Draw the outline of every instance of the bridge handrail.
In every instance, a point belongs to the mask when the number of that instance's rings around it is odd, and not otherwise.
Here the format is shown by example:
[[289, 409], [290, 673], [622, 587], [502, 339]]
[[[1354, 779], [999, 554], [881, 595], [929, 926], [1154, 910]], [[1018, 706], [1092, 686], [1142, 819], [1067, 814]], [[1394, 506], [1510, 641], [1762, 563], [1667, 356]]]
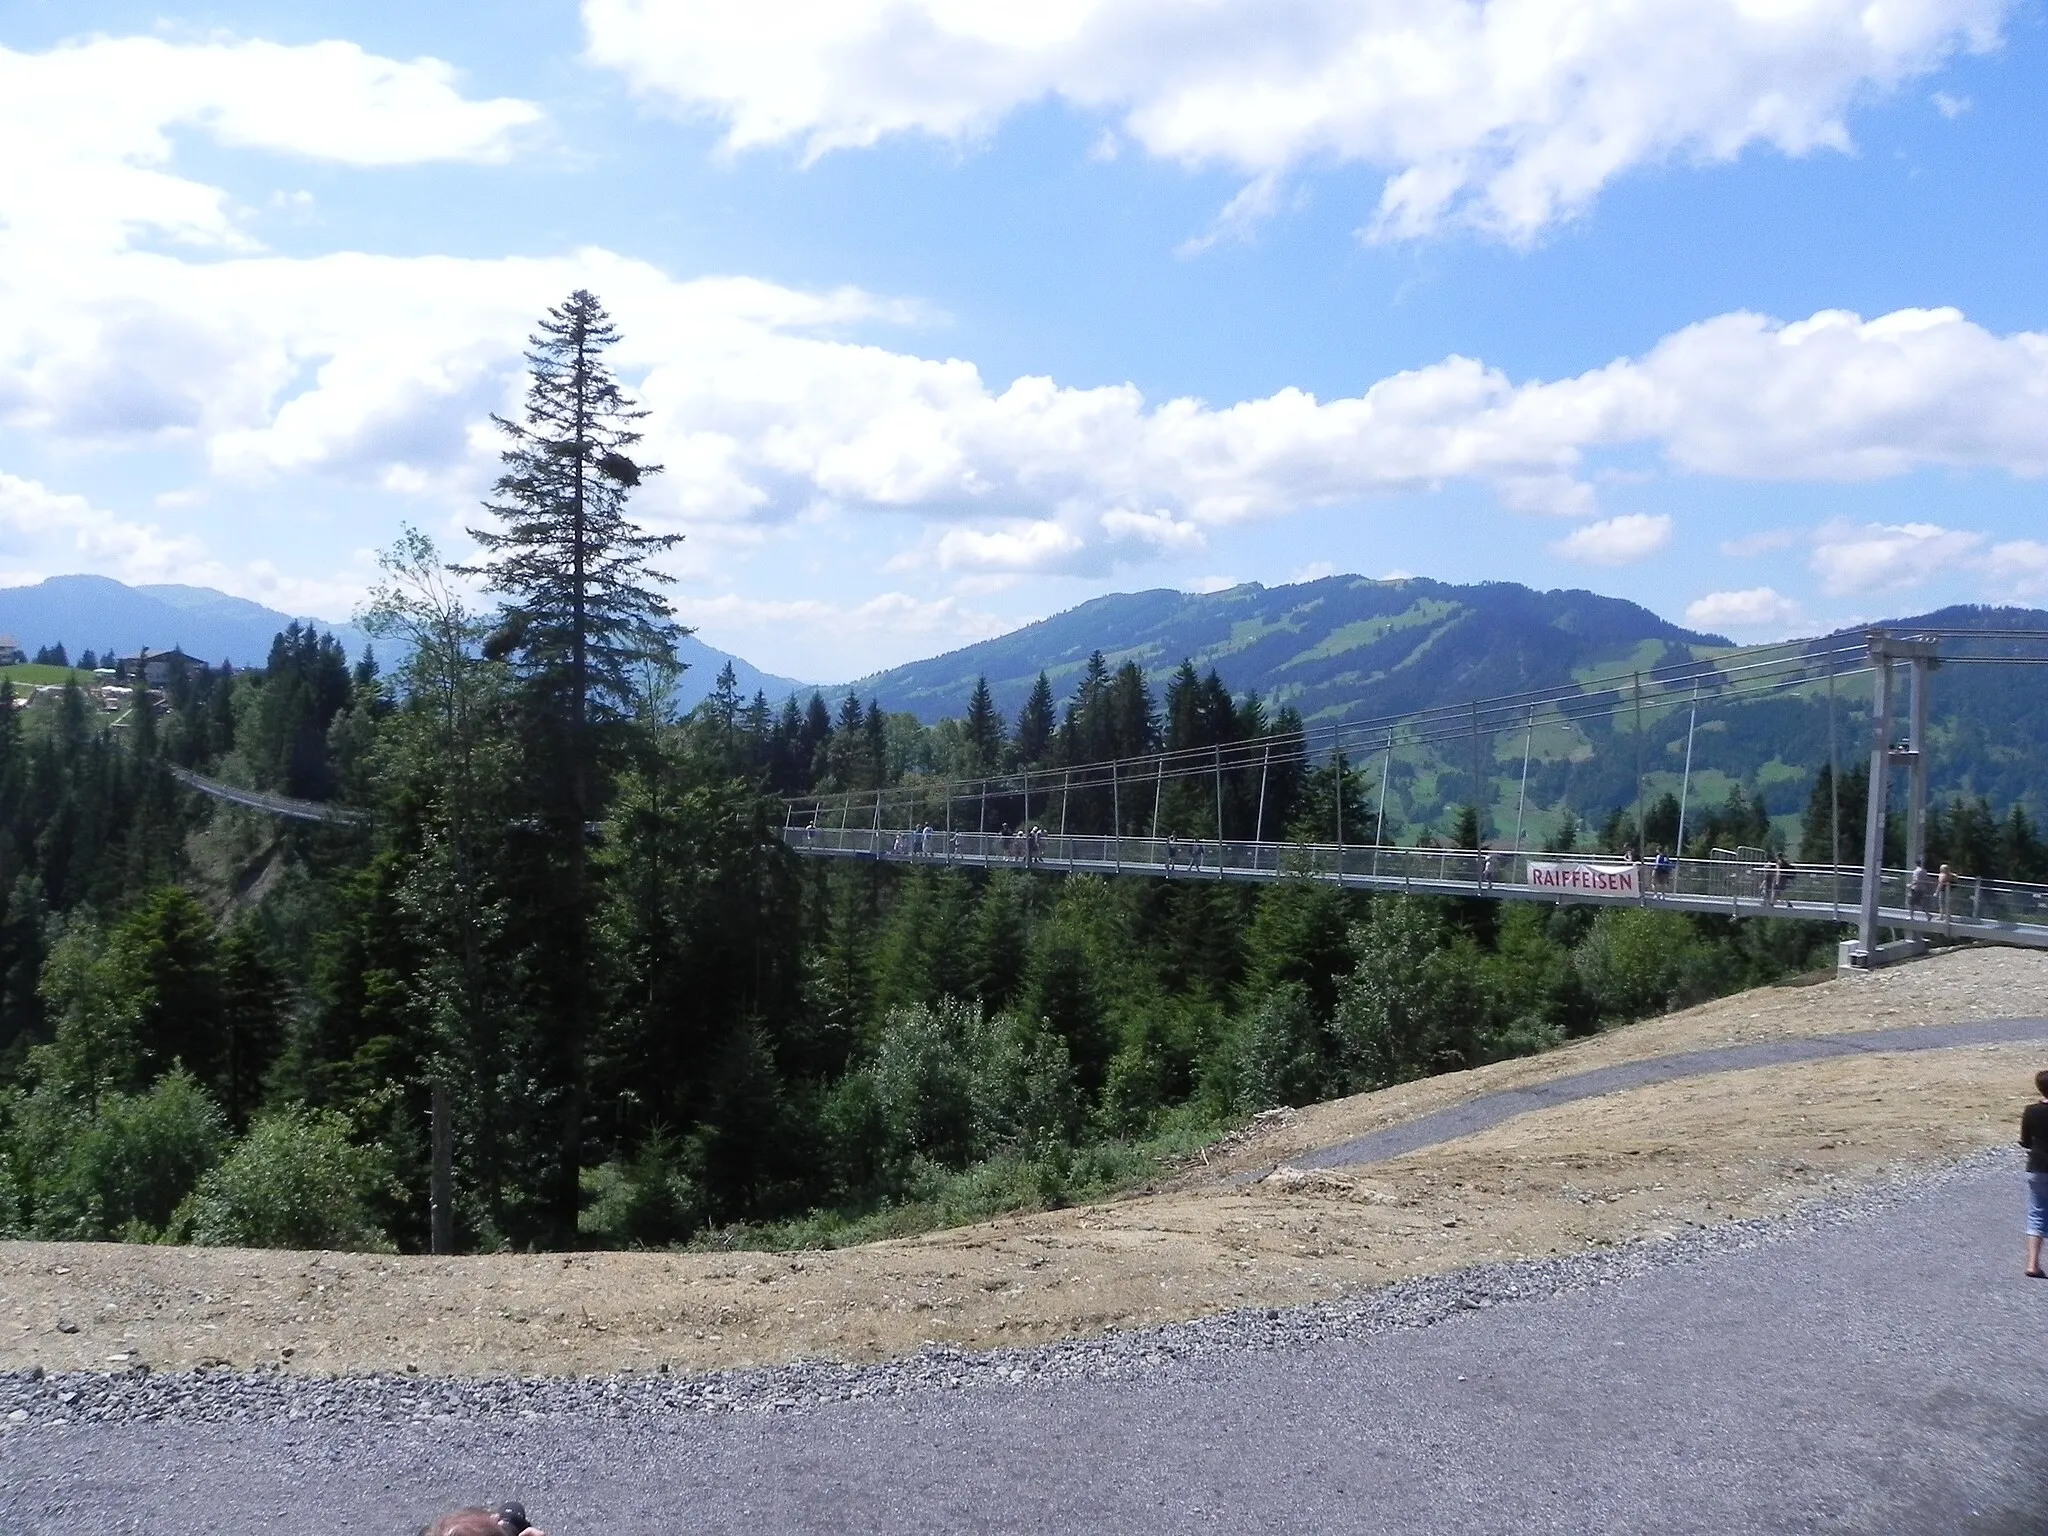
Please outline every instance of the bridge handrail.
[[[1619, 856], [1589, 853], [1562, 854], [1356, 844], [1263, 842], [1167, 837], [1074, 834], [1010, 835], [902, 827], [837, 828], [792, 825], [782, 835], [798, 851], [944, 865], [1110, 872], [1125, 870], [1185, 878], [1304, 874], [1386, 887], [1417, 883], [1440, 893], [1445, 885], [1471, 886], [1477, 894], [1499, 887], [1551, 894], [1531, 881], [1530, 864], [1570, 865], [1629, 872], [1637, 899], [1648, 906], [1667, 896], [1724, 904], [1731, 915], [1769, 915], [1775, 910], [1813, 919], [1819, 907], [1850, 922], [1862, 898], [1861, 866], [1773, 865], [1766, 859], [1691, 858], [1631, 863]], [[1937, 925], [1945, 918], [1976, 923], [2048, 924], [2048, 886], [1960, 877], [1948, 893], [1913, 899], [1906, 870], [1885, 869], [1879, 897], [1884, 908], [1918, 912]], [[1554, 900], [1576, 899], [1570, 890], [1556, 890]]]
[[253, 809], [290, 818], [340, 824], [355, 824], [364, 820], [363, 813], [349, 808], [288, 797], [228, 784], [175, 765], [170, 768], [171, 775], [181, 784], [212, 797]]

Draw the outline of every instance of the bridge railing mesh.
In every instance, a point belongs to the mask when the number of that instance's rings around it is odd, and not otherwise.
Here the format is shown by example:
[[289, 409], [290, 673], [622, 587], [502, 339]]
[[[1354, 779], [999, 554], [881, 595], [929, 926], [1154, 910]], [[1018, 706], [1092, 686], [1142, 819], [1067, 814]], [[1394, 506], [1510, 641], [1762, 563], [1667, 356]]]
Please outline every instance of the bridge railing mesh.
[[[1853, 922], [1862, 897], [1862, 869], [1721, 858], [1635, 863], [1600, 855], [1535, 853], [1131, 836], [956, 832], [924, 827], [841, 828], [800, 825], [785, 829], [785, 839], [798, 851], [940, 866], [1140, 873], [1178, 879], [1315, 876], [1436, 894], [1489, 894], [1494, 887], [1541, 891], [1530, 866], [1562, 866], [1627, 874], [1635, 889], [1606, 892], [1607, 899], [1636, 897], [1649, 906], [1665, 895], [1725, 905], [1731, 914], [1768, 915], [1774, 908], [1812, 918], [1819, 909]], [[1946, 918], [2035, 925], [2048, 923], [2048, 887], [1961, 877], [1945, 892], [1931, 889], [1912, 901], [1907, 871], [1886, 870], [1880, 890], [1881, 908], [1916, 912], [1934, 923]], [[1572, 900], [1577, 893], [1560, 888], [1557, 899]]]

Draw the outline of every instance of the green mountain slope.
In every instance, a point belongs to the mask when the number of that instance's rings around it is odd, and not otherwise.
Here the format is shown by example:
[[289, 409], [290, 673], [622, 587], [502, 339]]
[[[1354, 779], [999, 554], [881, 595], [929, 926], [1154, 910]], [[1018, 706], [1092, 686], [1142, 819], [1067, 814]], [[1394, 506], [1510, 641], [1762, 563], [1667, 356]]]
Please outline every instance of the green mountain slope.
[[1185, 658], [1214, 669], [1239, 693], [1256, 692], [1272, 704], [1291, 704], [1311, 723], [1385, 715], [1457, 700], [1565, 684], [1594, 668], [1651, 667], [1690, 658], [1698, 647], [1727, 647], [1724, 638], [1686, 631], [1635, 604], [1582, 591], [1538, 592], [1513, 582], [1458, 586], [1417, 578], [1389, 581], [1335, 575], [1313, 582], [1269, 588], [1253, 583], [1206, 595], [1160, 590], [1103, 597], [996, 639], [876, 675], [855, 685], [862, 694], [928, 721], [962, 713], [977, 676], [986, 672], [999, 707], [1014, 714], [1041, 669], [1049, 674], [1057, 694], [1070, 690], [1092, 650], [1102, 649], [1112, 665], [1133, 658], [1159, 686]]
[[[1738, 786], [1789, 835], [1830, 752], [1845, 771], [1868, 758], [1870, 680], [1843, 678], [1830, 705], [1825, 682], [1767, 698], [1718, 699], [1710, 687], [1695, 724], [1686, 702], [1667, 698], [1644, 709], [1639, 736], [1633, 711], [1611, 709], [1635, 672], [1719, 656], [1733, 647], [1724, 637], [1687, 631], [1634, 604], [1581, 591], [1538, 592], [1510, 582], [1461, 587], [1422, 579], [1383, 581], [1341, 576], [1273, 589], [1250, 584], [1210, 595], [1155, 591], [1102, 598], [991, 641], [864, 679], [859, 692], [929, 721], [962, 713], [976, 677], [986, 672], [1000, 708], [1012, 718], [1041, 669], [1064, 699], [1096, 648], [1113, 663], [1136, 659], [1159, 695], [1183, 657], [1216, 670], [1233, 691], [1296, 707], [1311, 725], [1379, 718], [1527, 690], [1578, 687], [1585, 706], [1568, 721], [1398, 752], [1386, 780], [1390, 814], [1407, 828], [1443, 830], [1472, 795], [1474, 751], [1487, 782], [1478, 795], [1496, 835], [1510, 834], [1519, 815], [1531, 840], [1548, 835], [1566, 810], [1591, 821], [1636, 802], [1639, 763], [1645, 801], [1684, 791], [1691, 807], [1719, 805]], [[2036, 669], [1956, 666], [1936, 673], [1931, 702], [1934, 794], [1984, 796], [2000, 809], [2021, 803], [2038, 819], [2048, 812], [2048, 694]], [[2048, 612], [1964, 607], [1890, 621], [1931, 627], [2048, 630]], [[1374, 781], [1383, 767], [1363, 740], [1354, 754]]]

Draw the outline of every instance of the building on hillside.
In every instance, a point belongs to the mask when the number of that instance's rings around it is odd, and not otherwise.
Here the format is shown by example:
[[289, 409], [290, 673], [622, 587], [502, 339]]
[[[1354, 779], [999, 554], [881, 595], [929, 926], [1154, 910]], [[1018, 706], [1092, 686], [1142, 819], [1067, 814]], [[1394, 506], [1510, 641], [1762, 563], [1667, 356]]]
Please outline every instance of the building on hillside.
[[166, 651], [156, 653], [145, 648], [136, 656], [118, 658], [115, 663], [115, 673], [118, 680], [131, 683], [138, 679], [153, 687], [164, 687], [177, 670], [201, 671], [206, 665], [188, 656], [176, 647]]
[[0, 634], [0, 666], [23, 665], [27, 659], [26, 654], [11, 635]]

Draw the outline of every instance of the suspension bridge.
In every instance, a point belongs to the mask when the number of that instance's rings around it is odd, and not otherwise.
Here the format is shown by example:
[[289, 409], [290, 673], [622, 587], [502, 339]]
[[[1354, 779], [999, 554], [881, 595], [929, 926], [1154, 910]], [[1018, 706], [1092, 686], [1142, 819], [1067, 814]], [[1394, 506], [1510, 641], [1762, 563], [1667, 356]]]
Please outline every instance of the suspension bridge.
[[[1933, 936], [2048, 949], [2048, 885], [1925, 874], [1929, 749], [1927, 717], [1931, 676], [1937, 667], [2048, 665], [2048, 631], [1982, 629], [1889, 631], [1733, 651], [1701, 661], [1374, 719], [1344, 721], [1256, 739], [1079, 764], [943, 780], [914, 775], [882, 789], [787, 798], [781, 838], [798, 855], [950, 868], [1013, 869], [1219, 881], [1325, 880], [1345, 888], [1508, 901], [1571, 902], [1856, 925], [1842, 963], [1868, 968], [1912, 956]], [[1834, 803], [1833, 847], [1841, 849], [1839, 695], [1867, 679], [1870, 691], [1869, 787], [1862, 864], [1788, 864], [1754, 848], [1718, 850], [1705, 859], [1640, 848], [1631, 855], [1537, 851], [1525, 847], [1530, 763], [1538, 730], [1629, 722], [1636, 756], [1636, 828], [1644, 827], [1644, 718], [1684, 708], [1688, 718], [1674, 850], [1684, 849], [1696, 737], [1702, 710], [1773, 696], [1825, 694]], [[1397, 756], [1469, 749], [1474, 786], [1490, 782], [1484, 766], [1501, 736], [1522, 738], [1513, 838], [1506, 847], [1397, 846], [1384, 841], [1392, 769]], [[1321, 763], [1336, 768], [1330, 837], [1268, 825], [1276, 780]], [[252, 791], [174, 768], [187, 788], [271, 815], [333, 824], [366, 822], [364, 811]], [[1905, 865], [1885, 865], [1895, 778], [1904, 777]], [[1363, 825], [1344, 824], [1351, 772], [1378, 803]]]
[[[1305, 877], [1357, 889], [1498, 900], [1577, 902], [1857, 925], [1843, 963], [1872, 967], [1921, 952], [1930, 936], [2048, 948], [2048, 885], [1912, 872], [1925, 864], [1929, 752], [1927, 713], [1931, 675], [1937, 666], [2048, 665], [2048, 633], [1987, 629], [1883, 632], [1729, 652], [1707, 660], [1620, 675], [1598, 684], [1528, 691], [1391, 717], [1331, 723], [1280, 736], [950, 781], [913, 777], [884, 789], [789, 798], [781, 835], [797, 854], [945, 867], [1035, 869], [1181, 880], [1266, 881]], [[1524, 847], [1530, 763], [1538, 730], [1612, 721], [1614, 747], [1635, 746], [1636, 828], [1644, 827], [1644, 717], [1683, 708], [1688, 718], [1674, 850], [1683, 850], [1700, 711], [1776, 695], [1826, 695], [1836, 849], [1842, 848], [1838, 695], [1867, 679], [1872, 732], [1863, 863], [1792, 866], [1757, 849], [1716, 850], [1708, 859], [1640, 849], [1629, 855], [1537, 852]], [[1397, 756], [1470, 752], [1474, 787], [1491, 782], [1485, 768], [1501, 735], [1522, 737], [1513, 840], [1504, 848], [1395, 847], [1384, 840], [1388, 790]], [[1336, 768], [1329, 837], [1268, 836], [1274, 780], [1320, 762]], [[1895, 778], [1904, 777], [1905, 865], [1885, 866]], [[1351, 771], [1378, 799], [1364, 826], [1343, 825]]]

